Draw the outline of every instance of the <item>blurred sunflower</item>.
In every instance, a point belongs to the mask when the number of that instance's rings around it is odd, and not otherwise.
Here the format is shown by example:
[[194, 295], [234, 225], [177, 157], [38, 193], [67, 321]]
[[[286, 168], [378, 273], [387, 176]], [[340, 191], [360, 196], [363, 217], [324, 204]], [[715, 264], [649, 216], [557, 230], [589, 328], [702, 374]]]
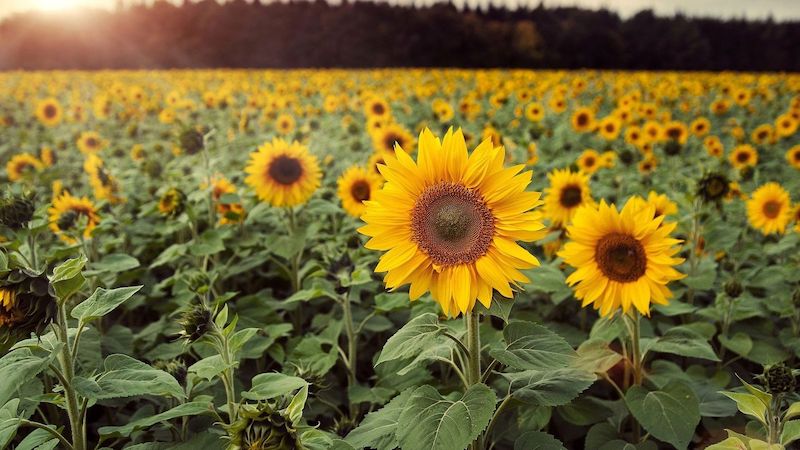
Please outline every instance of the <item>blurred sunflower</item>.
[[690, 129], [692, 134], [697, 137], [701, 138], [705, 136], [710, 132], [711, 126], [710, 122], [707, 118], [703, 117], [699, 117], [693, 121], [690, 125]]
[[27, 174], [40, 171], [44, 168], [44, 166], [41, 161], [34, 156], [28, 153], [22, 153], [12, 156], [6, 165], [6, 170], [8, 179], [13, 182], [22, 179]]
[[678, 253], [680, 240], [671, 238], [670, 234], [678, 223], [663, 223], [663, 216], [656, 217], [654, 207], [637, 208], [636, 202], [629, 201], [619, 212], [615, 206], [602, 202], [597, 206], [587, 206], [579, 209], [572, 222], [567, 228], [567, 235], [571, 239], [558, 254], [568, 264], [576, 269], [567, 279], [567, 283], [575, 288], [575, 297], [582, 301], [582, 307], [592, 305], [603, 317], [613, 315], [621, 308], [624, 313], [628, 313], [632, 306], [643, 315], [649, 316], [651, 303], [666, 304], [672, 295], [666, 284], [684, 276], [673, 268], [684, 260], [673, 256]]
[[592, 149], [587, 149], [579, 155], [577, 161], [577, 165], [580, 170], [586, 173], [591, 174], [595, 173], [601, 166], [601, 156], [596, 150]]
[[111, 203], [119, 203], [122, 199], [118, 196], [119, 192], [119, 183], [105, 170], [103, 160], [94, 154], [89, 154], [84, 163], [84, 169], [90, 178], [90, 183], [93, 189], [95, 197], [100, 200], [105, 200]]
[[734, 148], [729, 157], [729, 161], [734, 168], [739, 169], [755, 166], [758, 162], [758, 151], [751, 145], [745, 143]]
[[365, 246], [370, 249], [384, 251], [375, 272], [388, 272], [385, 277], [386, 286], [391, 290], [410, 283], [410, 299], [415, 300], [429, 290], [448, 317], [470, 312], [478, 299], [485, 306], [490, 306], [493, 289], [508, 298], [513, 296], [513, 287], [529, 280], [518, 270], [538, 266], [538, 260], [514, 241], [529, 241], [541, 238], [544, 234], [540, 213], [531, 210], [541, 204], [539, 193], [525, 191], [531, 180], [531, 172], [521, 172], [523, 165], [505, 169], [503, 165], [505, 150], [501, 147], [494, 147], [490, 140], [485, 140], [469, 155], [462, 131], [448, 131], [442, 142], [426, 129], [420, 135], [416, 162], [399, 146], [394, 157], [387, 156], [386, 165], [379, 167], [387, 181], [367, 204], [362, 218], [367, 224], [358, 230], [371, 238]]
[[338, 189], [338, 195], [346, 212], [352, 216], [356, 217], [360, 217], [365, 210], [364, 201], [369, 201], [374, 193], [379, 189], [383, 181], [381, 176], [360, 166], [352, 166], [345, 171], [337, 181]]
[[376, 152], [393, 152], [395, 145], [399, 145], [402, 148], [408, 148], [414, 144], [414, 137], [404, 128], [397, 124], [386, 124], [376, 132], [373, 135], [373, 144]]
[[55, 98], [47, 98], [37, 102], [35, 115], [39, 121], [46, 126], [51, 127], [58, 125], [61, 121], [63, 116], [63, 109], [60, 103]]
[[186, 209], [186, 196], [179, 188], [171, 188], [164, 192], [161, 196], [158, 203], [158, 210], [163, 216], [173, 218], [181, 214]]
[[643, 175], [647, 175], [653, 173], [657, 167], [658, 163], [657, 157], [650, 155], [643, 159], [639, 162], [638, 167], [639, 172]]
[[598, 126], [599, 134], [605, 139], [609, 141], [613, 141], [619, 136], [621, 129], [621, 122], [619, 118], [614, 116], [607, 116], [600, 120]]
[[544, 192], [544, 214], [555, 227], [569, 224], [579, 207], [593, 204], [589, 184], [589, 175], [583, 172], [572, 172], [568, 169], [560, 170], [556, 169], [548, 174], [550, 185]]
[[86, 239], [91, 237], [94, 230], [100, 221], [100, 218], [93, 203], [86, 197], [75, 197], [65, 190], [58, 197], [54, 198], [51, 207], [48, 209], [50, 229], [56, 234], [65, 242], [72, 244], [77, 242], [77, 236], [81, 236]]
[[574, 111], [571, 117], [571, 123], [574, 130], [578, 132], [588, 132], [593, 130], [595, 126], [595, 119], [594, 112], [590, 108], [584, 107], [580, 107]]
[[290, 133], [294, 130], [295, 126], [295, 121], [294, 117], [288, 114], [282, 114], [277, 117], [275, 123], [275, 127], [278, 133], [282, 135], [286, 135]]
[[364, 105], [365, 115], [369, 117], [375, 117], [384, 119], [388, 119], [391, 115], [391, 111], [389, 106], [387, 102], [379, 97], [374, 97], [367, 100]]
[[525, 116], [529, 121], [534, 122], [540, 122], [544, 117], [544, 109], [542, 105], [538, 102], [534, 102], [529, 104], [525, 107]]
[[751, 197], [747, 202], [747, 215], [751, 226], [760, 231], [765, 235], [775, 233], [783, 234], [788, 224], [792, 218], [789, 193], [779, 184], [774, 182], [770, 182], [761, 186], [752, 193]]
[[77, 141], [78, 148], [82, 153], [87, 154], [97, 153], [106, 147], [107, 143], [97, 132], [91, 131], [86, 132], [82, 132]]
[[751, 139], [754, 143], [758, 145], [762, 145], [767, 144], [773, 142], [775, 135], [774, 128], [769, 124], [762, 124], [757, 127], [751, 134]]
[[789, 163], [792, 166], [796, 169], [800, 170], [800, 144], [799, 144], [792, 147], [787, 151], [785, 155], [786, 159]]
[[793, 214], [792, 214], [794, 222], [794, 231], [796, 232], [800, 232], [800, 204], [797, 204], [794, 208]]
[[306, 147], [295, 141], [290, 143], [282, 139], [276, 138], [266, 143], [250, 155], [250, 160], [245, 170], [248, 175], [244, 181], [254, 189], [260, 200], [267, 202], [274, 206], [295, 206], [305, 203], [319, 186], [321, 179], [321, 171], [316, 157], [309, 153]]
[[537, 148], [537, 144], [534, 142], [530, 142], [527, 147], [527, 159], [526, 163], [528, 166], [532, 166], [536, 164], [539, 160]]

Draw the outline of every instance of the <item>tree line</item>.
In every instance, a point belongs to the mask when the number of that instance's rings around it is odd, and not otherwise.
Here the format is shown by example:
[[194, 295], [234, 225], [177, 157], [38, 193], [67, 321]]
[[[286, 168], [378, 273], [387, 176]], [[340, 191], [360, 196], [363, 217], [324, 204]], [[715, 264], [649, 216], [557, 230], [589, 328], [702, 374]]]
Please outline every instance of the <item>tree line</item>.
[[236, 0], [221, 4], [211, 0], [175, 5], [163, 1], [114, 11], [88, 10], [73, 14], [47, 15], [32, 13], [15, 15], [0, 23], [0, 69], [61, 69], [255, 67], [276, 68], [319, 67], [371, 68], [378, 67], [493, 67], [711, 70], [800, 71], [800, 22], [751, 21], [736, 19], [691, 18], [681, 15], [661, 18], [648, 9], [624, 20], [609, 10], [589, 10], [572, 7], [517, 9], [459, 9], [447, 2], [419, 8], [361, 1], [331, 5], [322, 0], [264, 3]]

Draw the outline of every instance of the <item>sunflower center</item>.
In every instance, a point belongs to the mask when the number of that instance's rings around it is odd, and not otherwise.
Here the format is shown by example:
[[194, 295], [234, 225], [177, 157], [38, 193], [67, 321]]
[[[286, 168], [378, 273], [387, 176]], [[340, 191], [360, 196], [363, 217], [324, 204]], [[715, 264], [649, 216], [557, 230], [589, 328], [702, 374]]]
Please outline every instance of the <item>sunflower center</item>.
[[764, 203], [763, 207], [762, 207], [764, 215], [770, 219], [775, 219], [779, 214], [781, 210], [781, 203], [773, 200], [771, 200]]
[[585, 114], [579, 114], [576, 119], [576, 122], [578, 126], [582, 127], [587, 125], [588, 123], [588, 116]]
[[560, 194], [559, 201], [563, 207], [568, 208], [572, 208], [580, 204], [582, 200], [582, 190], [579, 186], [575, 185], [568, 185], [562, 189]]
[[793, 157], [794, 160], [800, 162], [800, 150], [794, 152]]
[[370, 199], [370, 187], [369, 183], [363, 180], [357, 180], [351, 187], [350, 191], [353, 198], [359, 202], [362, 202]]
[[488, 251], [494, 235], [494, 216], [480, 195], [461, 184], [449, 182], [441, 182], [426, 189], [418, 198], [412, 212], [412, 240], [419, 245], [420, 249], [433, 260], [435, 264], [446, 266], [474, 262]]
[[393, 150], [396, 143], [399, 145], [400, 143], [400, 137], [394, 134], [388, 134], [385, 138], [384, 144], [386, 149], [389, 150]]
[[95, 138], [91, 137], [88, 137], [86, 141], [86, 145], [89, 147], [93, 147], [97, 146], [97, 141]]
[[268, 173], [271, 179], [282, 185], [290, 185], [297, 181], [303, 174], [303, 169], [300, 161], [296, 158], [284, 155], [281, 155], [274, 159], [269, 166]]
[[738, 162], [747, 162], [749, 158], [749, 154], [746, 152], [740, 152], [737, 154], [737, 158]]
[[44, 107], [44, 116], [49, 119], [54, 118], [57, 114], [57, 110], [55, 106], [51, 104], [49, 104]]
[[598, 242], [595, 251], [595, 259], [602, 273], [611, 280], [624, 283], [635, 281], [645, 274], [646, 270], [647, 257], [643, 246], [637, 239], [630, 235], [618, 233], [611, 233], [601, 238]]
[[375, 103], [374, 105], [373, 103], [372, 109], [373, 113], [377, 115], [382, 115], [385, 111], [385, 109], [383, 105], [379, 103]]
[[591, 156], [585, 158], [584, 162], [585, 166], [590, 168], [594, 166], [596, 161], [595, 162], [595, 158]]

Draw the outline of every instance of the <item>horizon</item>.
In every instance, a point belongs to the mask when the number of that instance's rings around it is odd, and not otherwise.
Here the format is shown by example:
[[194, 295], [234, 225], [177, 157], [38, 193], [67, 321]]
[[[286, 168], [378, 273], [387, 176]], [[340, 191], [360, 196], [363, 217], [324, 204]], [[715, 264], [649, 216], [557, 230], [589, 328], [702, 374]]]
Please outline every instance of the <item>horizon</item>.
[[[460, 8], [486, 8], [490, 6], [505, 7], [509, 9], [534, 8], [541, 4], [548, 8], [565, 7], [577, 7], [590, 10], [599, 10], [603, 9], [616, 13], [623, 19], [628, 18], [641, 11], [650, 10], [659, 16], [671, 17], [679, 14], [694, 18], [743, 19], [756, 21], [770, 19], [781, 22], [800, 21], [800, 2], [788, 0], [766, 0], [758, 2], [752, 2], [748, 0], [715, 0], [700, 2], [687, 0], [503, 0], [371, 0], [396, 5], [424, 7], [439, 3], [449, 2]], [[111, 11], [143, 4], [152, 4], [157, 0], [0, 0], [0, 21], [22, 14], [37, 13], [48, 15], [69, 13], [87, 9], [98, 9]], [[174, 4], [181, 4], [184, 0], [162, 0]], [[332, 4], [341, 4], [343, 0], [326, 0]], [[266, 4], [271, 2], [256, 0], [247, 0], [248, 2], [259, 1]], [[224, 3], [229, 0], [215, 0], [219, 3]]]

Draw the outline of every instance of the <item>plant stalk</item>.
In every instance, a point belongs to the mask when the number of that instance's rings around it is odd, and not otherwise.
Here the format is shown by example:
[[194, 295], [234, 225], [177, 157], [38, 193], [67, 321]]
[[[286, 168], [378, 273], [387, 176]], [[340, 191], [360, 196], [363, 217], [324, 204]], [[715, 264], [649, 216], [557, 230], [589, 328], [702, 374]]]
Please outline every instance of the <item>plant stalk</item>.
[[68, 335], [68, 322], [66, 310], [66, 300], [58, 306], [59, 313], [58, 326], [59, 339], [63, 344], [57, 357], [61, 366], [64, 394], [70, 426], [72, 441], [72, 446], [74, 450], [86, 450], [86, 446], [84, 430], [85, 429], [80, 411], [80, 405], [76, 393], [71, 384], [74, 377], [74, 361], [71, 352]]

